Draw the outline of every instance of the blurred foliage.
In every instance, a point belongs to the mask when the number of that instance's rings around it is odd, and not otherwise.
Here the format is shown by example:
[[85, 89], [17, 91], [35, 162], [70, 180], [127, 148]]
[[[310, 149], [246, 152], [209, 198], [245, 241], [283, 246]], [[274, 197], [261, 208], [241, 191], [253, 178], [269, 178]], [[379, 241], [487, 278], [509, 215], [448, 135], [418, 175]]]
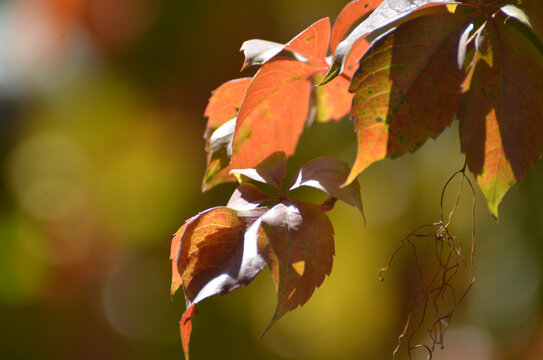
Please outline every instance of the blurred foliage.
[[[0, 3], [0, 289], [1, 347], [5, 359], [172, 359], [182, 357], [177, 325], [184, 308], [182, 296], [169, 297], [170, 263], [168, 259], [171, 236], [187, 217], [208, 207], [225, 203], [233, 186], [226, 185], [201, 195], [199, 191], [205, 163], [202, 137], [204, 126], [203, 111], [211, 90], [237, 75], [243, 59], [236, 51], [245, 39], [256, 38], [285, 41], [317, 19], [330, 15], [333, 19], [345, 3], [334, 1], [248, 1], [104, 0], [7, 0]], [[377, 270], [385, 265], [401, 239], [416, 226], [438, 220], [440, 191], [448, 177], [462, 166], [455, 126], [417, 153], [371, 166], [360, 178], [368, 225], [364, 227], [354, 207], [339, 205], [330, 213], [336, 232], [336, 254], [332, 273], [307, 305], [282, 319], [260, 342], [257, 338], [274, 310], [275, 296], [269, 273], [258, 276], [251, 288], [204, 302], [192, 338], [193, 359], [375, 359], [390, 358], [410, 304], [416, 273], [409, 251], [402, 253], [383, 283], [378, 281]], [[444, 350], [436, 352], [435, 359], [542, 359], [543, 351], [542, 291], [543, 235], [543, 165], [539, 162], [523, 184], [516, 185], [503, 201], [499, 225], [489, 215], [479, 192], [477, 210], [476, 286], [453, 319]], [[303, 135], [297, 155], [289, 161], [290, 174], [309, 158], [324, 155], [354, 160], [355, 138], [348, 120], [332, 124], [316, 124]], [[468, 242], [471, 229], [469, 192], [464, 193], [453, 228]], [[298, 195], [309, 198], [318, 196], [309, 190]]]

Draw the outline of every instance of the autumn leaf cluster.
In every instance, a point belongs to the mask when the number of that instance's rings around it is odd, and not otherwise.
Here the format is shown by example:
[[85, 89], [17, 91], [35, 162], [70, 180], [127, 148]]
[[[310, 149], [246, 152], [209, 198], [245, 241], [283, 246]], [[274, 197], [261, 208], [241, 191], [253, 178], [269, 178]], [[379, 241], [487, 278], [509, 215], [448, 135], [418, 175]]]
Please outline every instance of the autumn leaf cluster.
[[[538, 0], [485, 1], [481, 0], [361, 0], [348, 3], [331, 26], [328, 18], [319, 20], [285, 44], [262, 40], [249, 40], [241, 46], [245, 56], [243, 67], [260, 66], [255, 75], [226, 82], [214, 91], [205, 110], [207, 166], [202, 185], [203, 191], [230, 180], [240, 183], [226, 206], [209, 209], [186, 221], [172, 240], [172, 294], [182, 285], [188, 307], [181, 321], [181, 335], [186, 358], [196, 304], [209, 296], [228, 293], [248, 283], [265, 267], [269, 267], [278, 294], [277, 306], [269, 326], [287, 312], [305, 303], [331, 270], [334, 251], [333, 228], [325, 213], [339, 199], [362, 210], [357, 176], [374, 162], [416, 151], [430, 138], [436, 138], [457, 118], [461, 148], [494, 217], [498, 217], [498, 206], [508, 189], [523, 178], [543, 152], [543, 4]], [[333, 158], [316, 158], [303, 166], [284, 190], [286, 159], [294, 153], [303, 130], [314, 123], [338, 120], [349, 114], [357, 137], [357, 156], [352, 166]], [[330, 196], [324, 204], [312, 204], [293, 199], [290, 192], [301, 186], [315, 187]], [[274, 190], [273, 195], [265, 192], [253, 182], [265, 184]], [[346, 36], [348, 30], [357, 23], [355, 29]]]

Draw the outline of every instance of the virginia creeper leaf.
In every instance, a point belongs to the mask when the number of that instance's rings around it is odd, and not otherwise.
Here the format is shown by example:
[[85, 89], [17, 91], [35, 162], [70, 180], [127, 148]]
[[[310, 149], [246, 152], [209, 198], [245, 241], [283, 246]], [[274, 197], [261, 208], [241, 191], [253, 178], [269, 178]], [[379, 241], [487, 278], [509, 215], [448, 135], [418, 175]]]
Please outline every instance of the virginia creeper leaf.
[[335, 51], [331, 67], [323, 80], [320, 84], [325, 84], [343, 72], [346, 60], [354, 45], [371, 32], [387, 26], [408, 15], [417, 9], [423, 6], [445, 3], [451, 3], [454, 1], [446, 0], [384, 0], [369, 16], [350, 33], [346, 39], [339, 43]]
[[236, 122], [235, 118], [226, 122], [217, 128], [207, 140], [206, 142], [207, 160], [207, 165], [203, 180], [202, 189], [205, 190], [207, 182], [211, 179], [221, 170], [230, 164], [232, 156], [232, 145]]
[[534, 32], [538, 37], [541, 42], [543, 42], [543, 2], [540, 0], [519, 0], [517, 6], [524, 11], [529, 19], [531, 25]]
[[466, 45], [460, 43], [467, 38], [463, 35], [469, 24], [461, 17], [448, 13], [441, 13], [417, 18], [401, 25], [393, 32], [373, 45], [361, 60], [359, 69], [353, 79], [351, 90], [355, 93], [351, 115], [353, 119], [358, 141], [358, 152], [357, 157], [346, 183], [350, 183], [367, 167], [374, 162], [389, 157], [393, 158], [410, 151], [415, 151], [430, 137], [437, 137], [454, 119], [461, 94], [461, 85], [465, 72], [458, 65], [458, 48]]
[[249, 210], [254, 209], [258, 207], [263, 203], [267, 201], [274, 200], [274, 198], [268, 195], [260, 189], [254, 185], [249, 183], [242, 183], [234, 192], [231, 197], [226, 207], [236, 210]]
[[181, 276], [179, 273], [177, 266], [177, 255], [179, 251], [181, 236], [185, 229], [186, 223], [174, 234], [171, 245], [170, 260], [172, 260], [172, 274], [171, 289], [170, 293], [172, 297], [178, 290], [182, 283]]
[[356, 22], [376, 8], [384, 1], [382, 0], [354, 0], [349, 3], [342, 9], [333, 26], [331, 35], [330, 46], [332, 53], [334, 52], [337, 46], [351, 26]]
[[482, 49], [477, 55], [469, 89], [465, 96], [460, 117], [460, 134], [462, 151], [465, 152], [470, 170], [476, 175], [477, 181], [486, 199], [490, 212], [494, 217], [498, 218], [498, 206], [508, 189], [515, 183], [524, 179], [528, 169], [532, 167], [535, 160], [541, 157], [543, 145], [543, 86], [541, 79], [543, 72], [543, 56], [523, 34], [513, 27], [503, 23], [503, 19], [490, 22], [486, 29], [490, 49]]
[[516, 6], [511, 4], [510, 4], [503, 6], [499, 9], [507, 16], [515, 18], [526, 26], [533, 30], [533, 26], [530, 19], [524, 11]]
[[284, 151], [288, 157], [294, 153], [299, 137], [302, 133], [308, 112], [311, 83], [310, 79], [319, 69], [294, 60], [278, 58], [265, 64], [257, 73], [248, 88], [239, 113], [237, 117], [236, 130], [233, 142], [233, 152], [232, 163], [207, 182], [206, 187], [208, 189], [222, 182], [236, 180], [228, 172], [233, 169], [245, 169], [254, 167], [275, 151]]
[[212, 92], [212, 95], [205, 110], [204, 116], [208, 118], [206, 129], [206, 138], [216, 129], [228, 121], [236, 117], [237, 115], [246, 90], [252, 78], [241, 78], [226, 82]]
[[349, 87], [351, 82], [351, 78], [358, 66], [358, 61], [370, 46], [364, 39], [355, 45], [348, 57], [343, 75], [337, 77], [324, 85], [315, 88], [315, 97], [317, 109], [316, 118], [317, 122], [326, 122], [332, 120], [339, 120], [348, 114], [351, 109], [353, 94], [349, 92]]
[[361, 213], [364, 216], [360, 192], [360, 187], [357, 180], [344, 187], [342, 187], [350, 171], [349, 165], [345, 162], [338, 159], [327, 157], [321, 157], [312, 160], [303, 165], [293, 178], [289, 190], [293, 190], [302, 186], [312, 187], [318, 189], [331, 196], [347, 203], [357, 208]]
[[185, 356], [185, 360], [189, 360], [189, 348], [190, 338], [192, 330], [192, 318], [197, 314], [196, 308], [194, 303], [187, 308], [182, 317], [180, 324], [180, 332], [183, 350]]
[[269, 156], [254, 168], [242, 169], [236, 169], [229, 171], [237, 177], [240, 183], [244, 181], [243, 177], [263, 183], [274, 187], [279, 191], [286, 171], [286, 156], [284, 152], [278, 151]]
[[304, 304], [312, 295], [316, 287], [321, 285], [326, 275], [330, 274], [334, 255], [333, 228], [327, 216], [316, 206], [303, 202], [278, 203], [262, 217], [261, 224], [258, 230], [258, 247], [260, 252], [269, 266], [278, 296], [278, 303], [274, 314], [266, 330], [284, 314]]
[[245, 53], [245, 58], [242, 70], [248, 66], [264, 64], [284, 50], [293, 52], [317, 64], [324, 65], [330, 37], [330, 22], [327, 17], [316, 22], [299, 34], [288, 43], [284, 45], [264, 40], [249, 40], [243, 43], [241, 49]]
[[193, 304], [215, 294], [226, 294], [250, 282], [266, 264], [257, 253], [250, 254], [246, 253], [244, 237], [247, 229], [266, 210], [258, 209], [247, 212], [240, 212], [224, 207], [216, 207], [200, 213], [188, 222], [181, 236], [181, 243], [176, 260], [186, 299], [188, 304]]

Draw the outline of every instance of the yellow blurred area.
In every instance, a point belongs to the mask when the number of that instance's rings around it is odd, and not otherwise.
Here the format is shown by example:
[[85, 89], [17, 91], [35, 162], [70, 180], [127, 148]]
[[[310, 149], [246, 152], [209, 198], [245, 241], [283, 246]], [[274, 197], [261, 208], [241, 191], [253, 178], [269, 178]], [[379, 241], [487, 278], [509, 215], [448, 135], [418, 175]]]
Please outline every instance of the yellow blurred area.
[[[207, 2], [135, 0], [7, 0], [0, 3], [0, 283], [1, 353], [7, 359], [181, 359], [178, 323], [185, 307], [182, 295], [169, 299], [170, 265], [169, 258], [171, 235], [191, 216], [207, 208], [225, 204], [234, 186], [224, 185], [203, 194], [199, 192], [205, 164], [203, 112], [211, 91], [229, 79], [250, 75], [238, 73], [243, 57], [237, 52], [244, 39], [259, 38], [284, 42], [323, 16], [335, 18], [345, 3], [328, 0], [315, 1]], [[332, 273], [305, 306], [285, 316], [258, 340], [274, 311], [276, 296], [268, 270], [262, 272], [249, 287], [204, 301], [194, 322], [191, 359], [390, 359], [413, 299], [418, 274], [410, 249], [402, 249], [382, 283], [377, 275], [403, 239], [416, 226], [439, 221], [441, 191], [448, 178], [463, 165], [456, 124], [436, 141], [430, 140], [419, 152], [373, 165], [359, 177], [367, 220], [366, 227], [356, 209], [340, 203], [329, 214], [335, 230], [336, 252]], [[516, 185], [504, 199], [499, 224], [490, 217], [481, 194], [477, 189], [475, 286], [451, 319], [444, 349], [435, 351], [434, 359], [543, 359], [542, 293], [543, 231], [543, 166], [539, 162], [523, 184]], [[289, 174], [315, 156], [333, 156], [352, 162], [355, 154], [355, 137], [348, 119], [335, 123], [313, 125], [302, 137], [297, 155], [289, 161]], [[471, 223], [471, 194], [465, 185], [451, 228], [464, 242], [464, 256], [469, 258]], [[421, 266], [431, 272], [435, 240], [424, 238], [417, 240]], [[454, 202], [458, 182], [453, 182], [445, 197], [448, 210]], [[322, 201], [320, 194], [302, 190], [297, 195], [307, 200]], [[469, 285], [470, 271], [464, 271], [456, 284], [460, 287]], [[415, 341], [429, 340], [424, 328]], [[425, 352], [416, 352], [414, 359], [425, 359]]]

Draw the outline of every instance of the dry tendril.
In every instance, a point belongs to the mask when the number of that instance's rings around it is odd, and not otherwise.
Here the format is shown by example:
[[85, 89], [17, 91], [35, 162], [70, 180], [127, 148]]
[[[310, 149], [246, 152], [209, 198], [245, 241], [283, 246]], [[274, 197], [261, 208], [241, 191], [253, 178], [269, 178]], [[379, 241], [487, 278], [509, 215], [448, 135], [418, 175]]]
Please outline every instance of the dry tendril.
[[[474, 258], [475, 234], [475, 190], [470, 180], [466, 175], [466, 161], [463, 167], [452, 175], [447, 181], [442, 189], [440, 205], [440, 218], [439, 222], [419, 226], [401, 240], [401, 244], [393, 253], [386, 267], [380, 269], [378, 273], [380, 281], [384, 281], [383, 273], [389, 270], [393, 261], [400, 251], [407, 245], [411, 246], [416, 266], [419, 283], [413, 296], [414, 301], [410, 309], [402, 332], [398, 337], [398, 342], [393, 352], [393, 356], [395, 360], [400, 348], [407, 338], [407, 351], [410, 360], [413, 351], [423, 349], [428, 353], [428, 359], [432, 359], [432, 354], [436, 347], [444, 348], [444, 336], [449, 325], [450, 320], [458, 307], [475, 283]], [[449, 228], [461, 198], [464, 181], [468, 183], [472, 196], [472, 209], [471, 220], [472, 224], [470, 257], [469, 262], [464, 258], [462, 244], [459, 238], [450, 232]], [[417, 244], [419, 239], [434, 239], [434, 253], [438, 266], [435, 272], [426, 283], [417, 252]], [[457, 176], [461, 176], [455, 202], [447, 217], [445, 217], [444, 200], [447, 188]], [[471, 281], [459, 295], [451, 282], [463, 270], [469, 271], [472, 276]], [[431, 321], [428, 331], [432, 344], [413, 344], [413, 340], [430, 317]], [[417, 311], [421, 311], [419, 315], [415, 315]], [[418, 321], [414, 320], [418, 317]]]

